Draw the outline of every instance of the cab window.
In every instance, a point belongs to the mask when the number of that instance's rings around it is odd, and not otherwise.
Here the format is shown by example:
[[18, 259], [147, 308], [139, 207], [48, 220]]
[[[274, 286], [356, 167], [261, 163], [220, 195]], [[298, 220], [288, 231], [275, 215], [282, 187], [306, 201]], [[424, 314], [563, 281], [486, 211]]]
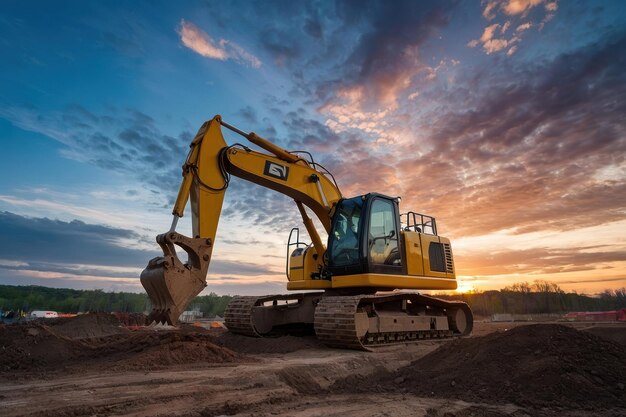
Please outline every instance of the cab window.
[[398, 248], [398, 231], [397, 231], [393, 204], [389, 201], [379, 199], [375, 199], [372, 204], [370, 212], [369, 231], [369, 255], [371, 264], [388, 265], [401, 266], [401, 257]]
[[351, 199], [345, 200], [338, 206], [330, 236], [329, 251], [330, 263], [334, 266], [346, 266], [355, 264], [359, 262], [359, 223], [361, 215], [362, 203], [362, 199], [359, 197]]

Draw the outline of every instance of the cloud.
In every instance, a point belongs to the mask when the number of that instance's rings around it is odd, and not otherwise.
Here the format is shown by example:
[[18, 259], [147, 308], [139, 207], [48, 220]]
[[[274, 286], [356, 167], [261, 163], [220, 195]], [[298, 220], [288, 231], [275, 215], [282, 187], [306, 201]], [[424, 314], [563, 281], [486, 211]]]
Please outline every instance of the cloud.
[[181, 19], [179, 33], [182, 43], [187, 47], [202, 56], [223, 61], [230, 60], [255, 68], [259, 68], [262, 64], [258, 58], [234, 42], [224, 39], [214, 40], [206, 33], [190, 22]]
[[239, 110], [238, 115], [242, 117], [246, 122], [252, 125], [254, 125], [258, 124], [258, 122], [257, 111], [249, 105]]
[[[447, 25], [452, 3], [425, 4], [408, 1], [397, 1], [392, 3], [378, 2], [340, 2], [329, 8], [322, 8], [323, 17], [319, 21], [332, 22], [322, 29], [325, 34], [320, 45], [295, 41], [288, 31], [272, 27], [271, 32], [287, 40], [288, 50], [283, 52], [288, 58], [287, 63], [302, 55], [301, 50], [308, 50], [305, 61], [310, 65], [294, 67], [293, 71], [295, 83], [294, 94], [308, 94], [311, 102], [335, 121], [343, 114], [360, 112], [366, 119], [370, 114], [389, 108], [396, 108], [400, 99], [412, 93], [421, 82], [429, 83], [433, 81], [436, 64], [431, 66], [421, 54], [421, 47], [438, 31]], [[263, 45], [268, 43], [263, 36]]]
[[547, 2], [545, 5], [546, 10], [550, 12], [554, 12], [558, 9], [558, 5], [556, 1], [552, 2]]
[[96, 275], [90, 276], [81, 276], [69, 274], [60, 274], [51, 272], [47, 272], [27, 270], [13, 270], [0, 268], [0, 284], [9, 285], [39, 285], [47, 287], [60, 288], [85, 289], [103, 289], [109, 291], [140, 292], [144, 291], [139, 280], [135, 277], [121, 278], [114, 278]]
[[[625, 94], [626, 79], [620, 68], [626, 59], [626, 33], [561, 56], [540, 66], [531, 64], [500, 78], [498, 70], [489, 71], [479, 80], [468, 80], [473, 90], [469, 107], [464, 88], [448, 94], [446, 103], [438, 108], [448, 108], [447, 112], [433, 112], [423, 116], [429, 132], [424, 132], [434, 147], [422, 156], [408, 157], [396, 164], [399, 176], [416, 181], [426, 177], [431, 191], [409, 199], [444, 215], [449, 226], [463, 234], [477, 234], [509, 228], [525, 231], [536, 230], [563, 230], [622, 219], [626, 216], [623, 210], [626, 200], [621, 197], [626, 191], [626, 180], [621, 173], [625, 162], [622, 156], [626, 150], [626, 127], [622, 115], [626, 110], [624, 103], [618, 98]], [[470, 217], [460, 215], [456, 207], [461, 207]], [[594, 212], [601, 212], [603, 216], [594, 216]]]
[[593, 283], [608, 283], [617, 281], [623, 283], [626, 279], [626, 277], [622, 276], [618, 276], [620, 277], [606, 278], [600, 278], [592, 279], [594, 278], [580, 279], [561, 281], [559, 281], [559, 284], [570, 284]]
[[28, 266], [29, 264], [25, 262], [21, 261], [10, 260], [4, 259], [0, 259], [0, 267], [13, 267], [13, 268], [17, 267], [21, 267]]
[[[66, 146], [62, 151], [64, 156], [99, 167], [111, 173], [119, 174], [130, 188], [142, 188], [143, 194], [136, 198], [164, 214], [169, 212], [180, 183], [182, 165], [193, 135], [185, 130], [174, 137], [164, 133], [150, 116], [132, 109], [123, 110], [112, 108], [101, 114], [93, 113], [79, 106], [70, 106], [60, 112], [42, 114], [34, 108], [8, 106], [0, 109], [0, 114], [21, 128], [43, 134], [55, 139]], [[252, 226], [260, 233], [269, 233], [283, 239], [291, 227], [300, 225], [301, 221], [292, 200], [271, 190], [238, 179], [231, 182], [228, 196], [223, 209], [220, 233], [239, 228], [241, 222]], [[79, 200], [59, 196], [22, 198], [4, 195], [0, 195], [0, 200], [13, 210], [23, 210], [34, 216], [47, 215], [51, 212], [63, 215], [65, 219], [78, 218], [84, 221], [101, 221], [111, 225], [124, 227], [130, 223], [126, 212], [121, 216], [118, 208], [111, 212], [101, 208], [89, 207]], [[327, 128], [321, 123], [313, 124], [303, 121], [304, 130], [296, 128], [291, 117], [287, 119], [298, 135], [293, 135], [293, 148], [324, 148]], [[238, 116], [242, 118], [254, 119], [258, 111], [249, 107], [242, 109]], [[142, 237], [142, 247], [155, 247], [153, 240]], [[145, 214], [141, 214], [142, 218], [133, 224], [146, 224]], [[217, 258], [210, 268], [220, 268], [220, 262]], [[234, 273], [238, 270], [243, 270], [244, 266], [223, 272]], [[261, 134], [272, 129], [261, 129]], [[150, 255], [139, 263], [145, 263]]]
[[66, 222], [44, 218], [30, 218], [7, 212], [0, 212], [0, 234], [5, 237], [0, 242], [0, 252], [3, 253], [3, 258], [17, 262], [26, 262], [30, 268], [34, 262], [108, 265], [109, 266], [132, 266], [143, 265], [150, 257], [154, 257], [156, 252], [150, 252], [123, 247], [119, 242], [124, 239], [133, 239], [140, 240], [140, 236], [133, 231], [85, 223], [77, 220]]
[[483, 47], [486, 53], [489, 54], [500, 51], [501, 50], [505, 48], [509, 45], [509, 41], [508, 41], [504, 39], [490, 39], [483, 44]]
[[499, 24], [493, 24], [491, 25], [486, 27], [479, 41], [483, 43], [487, 42], [492, 39], [495, 32], [500, 26]]
[[[21, 198], [5, 195], [0, 195], [0, 202], [6, 203], [10, 206], [23, 210], [27, 209], [32, 212], [42, 211], [47, 212], [63, 213], [78, 219], [84, 220], [89, 219], [98, 219], [110, 225], [117, 226], [127, 221], [119, 217], [119, 213], [110, 213], [105, 210], [92, 208], [73, 204], [69, 204], [67, 200], [71, 199], [74, 200], [73, 196], [52, 194], [55, 201], [43, 198], [32, 198], [32, 194], [37, 194], [37, 192], [30, 190], [31, 198]], [[65, 199], [65, 202], [61, 203], [57, 201]], [[93, 195], [97, 198], [99, 196]]]
[[220, 60], [226, 60], [228, 56], [226, 51], [214, 42], [207, 34], [203, 32], [194, 25], [183, 20], [181, 22], [180, 35], [184, 45], [193, 50], [202, 56]]
[[485, 5], [485, 6], [482, 13], [483, 17], [488, 20], [491, 20], [495, 18], [495, 14], [494, 12], [498, 5], [499, 5], [498, 1], [488, 1]]
[[[106, 291], [125, 292], [136, 292], [143, 293], [144, 289], [141, 285], [139, 279], [133, 277], [127, 278], [112, 278], [105, 276], [80, 276], [68, 274], [60, 274], [37, 271], [19, 270], [5, 270], [0, 267], [0, 284], [9, 285], [39, 285], [47, 287], [81, 289], [87, 290], [94, 289], [102, 289]], [[210, 282], [200, 295], [207, 295], [212, 292], [221, 295], [251, 295], [287, 293], [285, 286], [282, 282], [267, 280], [255, 282], [241, 282], [238, 277], [233, 277], [232, 283], [225, 280], [221, 282]]]
[[526, 13], [535, 7], [542, 3], [545, 3], [545, 0], [509, 0], [502, 4], [502, 9], [506, 15], [517, 15], [521, 14]]
[[8, 105], [0, 108], [0, 116], [25, 130], [39, 133], [56, 140], [66, 146], [61, 152], [63, 156], [82, 162], [92, 164], [106, 170], [119, 173], [148, 185], [157, 193], [170, 196], [174, 194], [179, 185], [180, 167], [192, 137], [190, 132], [183, 131], [175, 137], [162, 132], [151, 117], [134, 109], [119, 109], [111, 107], [105, 112], [96, 115], [81, 106], [71, 105], [61, 111], [44, 113], [33, 107]]
[[[506, 50], [506, 56], [512, 56], [518, 49], [524, 32], [528, 31], [531, 27], [537, 26], [540, 31], [548, 21], [552, 19], [557, 8], [556, 2], [546, 3], [546, 0], [509, 0], [504, 2], [492, 1], [484, 3], [483, 17], [489, 21], [496, 19], [499, 15], [503, 14], [503, 23], [493, 23], [485, 27], [480, 38], [471, 40], [467, 44], [468, 47], [473, 48], [481, 44], [485, 53], [489, 55]], [[539, 25], [534, 25], [531, 21], [520, 22], [520, 19], [526, 19], [531, 10], [542, 3], [546, 6], [539, 12], [534, 14], [540, 17], [538, 13], [543, 13], [543, 17]], [[500, 35], [504, 36], [513, 23], [517, 24], [515, 33], [509, 37], [494, 38], [495, 32], [499, 29]]]
[[[162, 255], [158, 251], [134, 249], [122, 244], [122, 240], [139, 241], [143, 238], [130, 230], [86, 223], [76, 220], [67, 222], [45, 218], [31, 218], [8, 212], [0, 212], [0, 234], [4, 237], [0, 242], [0, 249], [4, 257], [0, 261], [0, 277], [6, 278], [3, 282], [12, 284], [43, 283], [57, 282], [59, 286], [67, 286], [85, 288], [121, 289], [134, 291], [141, 290], [139, 275], [150, 259]], [[260, 278], [275, 277], [282, 280], [283, 270], [270, 267], [266, 263], [262, 264], [217, 258], [212, 260], [209, 269], [210, 278], [222, 274], [230, 274], [244, 283]]]
[[479, 39], [470, 41], [466, 46], [473, 48], [477, 46], [482, 43], [484, 51], [489, 54], [497, 52], [505, 48], [512, 42], [505, 39], [494, 39], [494, 35], [495, 35], [499, 28], [501, 28], [499, 32], [502, 34], [507, 30], [511, 23], [507, 21], [503, 26], [497, 23], [488, 26], [484, 29], [483, 33]]
[[264, 30], [260, 34], [261, 46], [274, 57], [274, 64], [280, 67], [296, 62], [301, 55], [301, 45], [298, 39], [274, 28], [269, 28]]
[[[415, 210], [437, 215], [442, 232], [453, 237], [482, 235], [501, 230], [510, 230], [515, 234], [531, 232], [562, 231], [626, 218], [623, 208], [626, 204], [626, 159], [626, 128], [623, 118], [626, 80], [621, 69], [625, 59], [626, 34], [620, 33], [549, 60], [520, 63], [514, 67], [486, 62], [463, 75], [459, 73], [456, 84], [423, 89], [416, 100], [403, 102], [403, 106], [380, 114], [362, 111], [359, 105], [364, 90], [357, 87], [335, 86], [334, 97], [346, 103], [326, 102], [317, 109], [324, 114], [334, 116], [325, 122], [332, 132], [316, 128], [315, 138], [308, 146], [319, 146], [326, 156], [323, 162], [336, 176], [346, 196], [376, 191], [391, 195], [403, 195], [402, 210]], [[303, 135], [298, 126], [320, 126], [305, 119], [314, 119], [314, 115], [297, 112], [287, 118], [289, 130], [302, 143]], [[517, 47], [508, 45], [507, 52], [514, 54]]]
[[288, 144], [289, 148], [295, 150], [306, 150], [318, 153], [324, 153], [335, 147], [332, 145], [339, 140], [339, 136], [334, 131], [324, 124], [309, 117], [304, 117], [296, 112], [289, 112], [284, 116], [283, 125], [288, 129], [290, 140]]
[[215, 262], [211, 261], [210, 270], [210, 275], [221, 274], [235, 274], [241, 276], [257, 276], [280, 275], [285, 271], [272, 269], [267, 266], [238, 260], [237, 261], [219, 260], [216, 259]]
[[530, 274], [548, 274], [579, 271], [593, 271], [601, 268], [606, 264], [626, 261], [626, 253], [621, 250], [611, 250], [607, 247], [600, 251], [582, 247], [577, 247], [564, 249], [539, 247], [531, 249], [511, 251], [501, 251], [469, 256], [458, 256], [456, 260], [458, 265], [462, 265], [463, 272], [468, 271], [475, 275]]

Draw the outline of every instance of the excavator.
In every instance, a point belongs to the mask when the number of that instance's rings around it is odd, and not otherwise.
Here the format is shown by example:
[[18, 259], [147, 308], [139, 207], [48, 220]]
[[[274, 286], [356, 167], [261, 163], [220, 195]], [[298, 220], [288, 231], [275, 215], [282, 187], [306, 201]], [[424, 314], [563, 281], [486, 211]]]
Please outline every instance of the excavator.
[[[317, 338], [330, 347], [364, 350], [383, 345], [416, 341], [429, 338], [447, 338], [471, 334], [473, 324], [472, 311], [465, 302], [443, 300], [408, 290], [455, 290], [457, 286], [454, 262], [450, 240], [438, 234], [435, 218], [412, 211], [400, 213], [400, 198], [374, 193], [344, 198], [332, 174], [305, 151], [288, 151], [253, 133], [247, 133], [225, 122], [218, 115], [203, 124], [190, 144], [190, 150], [183, 166], [183, 178], [173, 210], [173, 221], [169, 231], [157, 236], [156, 240], [164, 254], [151, 260], [139, 277], [154, 307], [146, 320], [150, 323], [175, 324], [184, 310], [207, 285], [206, 279], [224, 199], [232, 175], [284, 194], [293, 199], [311, 241], [310, 245], [300, 241], [299, 228], [292, 228], [287, 243], [287, 290], [300, 292], [265, 296], [235, 296], [225, 310], [225, 325], [231, 332], [256, 337], [269, 336], [306, 329], [313, 329]], [[191, 210], [192, 238], [178, 233], [175, 228], [189, 200]], [[221, 128], [235, 132], [267, 152], [259, 152], [241, 144], [227, 145]], [[176, 246], [186, 252], [188, 259], [184, 264], [177, 255]], [[321, 224], [329, 239], [325, 245], [317, 229]], [[317, 228], [306, 208], [320, 220]]]

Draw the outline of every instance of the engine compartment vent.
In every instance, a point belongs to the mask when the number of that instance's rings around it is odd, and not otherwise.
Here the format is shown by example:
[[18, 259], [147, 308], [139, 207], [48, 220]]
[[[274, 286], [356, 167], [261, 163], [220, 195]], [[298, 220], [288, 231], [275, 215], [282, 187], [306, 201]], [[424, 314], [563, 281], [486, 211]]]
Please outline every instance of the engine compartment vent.
[[451, 274], [454, 273], [452, 252], [450, 244], [444, 243], [443, 246], [444, 246], [444, 250], [446, 263], [446, 272]]

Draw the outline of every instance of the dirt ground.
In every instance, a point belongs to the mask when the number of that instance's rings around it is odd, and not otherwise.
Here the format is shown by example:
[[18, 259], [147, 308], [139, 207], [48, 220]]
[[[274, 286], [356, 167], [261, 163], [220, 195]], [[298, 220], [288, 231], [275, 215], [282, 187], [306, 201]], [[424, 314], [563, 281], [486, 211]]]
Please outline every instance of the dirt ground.
[[193, 327], [129, 330], [109, 315], [95, 314], [71, 319], [0, 327], [0, 409], [3, 416], [329, 416], [425, 416], [430, 417], [553, 416], [626, 416], [626, 410], [626, 324], [578, 323], [574, 324], [476, 323], [472, 337], [454, 341], [423, 341], [417, 344], [401, 344], [364, 352], [330, 349], [322, 346], [311, 336], [255, 339], [234, 335], [220, 329], [207, 330]]

